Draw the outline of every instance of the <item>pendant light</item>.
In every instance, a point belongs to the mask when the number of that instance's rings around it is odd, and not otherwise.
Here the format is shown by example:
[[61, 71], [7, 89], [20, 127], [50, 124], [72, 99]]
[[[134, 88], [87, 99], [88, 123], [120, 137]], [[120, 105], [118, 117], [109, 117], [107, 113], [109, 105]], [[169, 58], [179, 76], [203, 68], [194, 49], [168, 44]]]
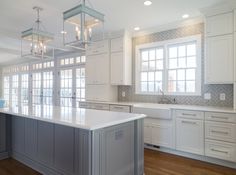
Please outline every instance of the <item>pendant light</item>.
[[98, 32], [103, 31], [104, 21], [104, 15], [101, 13], [86, 5], [85, 0], [82, 0], [81, 4], [68, 10], [63, 13], [63, 31], [61, 32], [63, 35], [63, 41], [65, 46], [67, 46], [78, 49], [85, 50], [86, 46], [91, 43], [92, 43], [92, 36], [95, 29]]
[[[51, 58], [53, 57], [49, 56], [46, 54], [48, 50], [47, 47], [47, 43], [53, 40], [54, 38], [52, 33], [47, 32], [40, 19], [40, 13], [43, 9], [40, 7], [33, 7], [33, 10], [35, 10], [37, 15], [37, 18], [32, 28], [29, 29], [22, 32], [21, 35], [22, 42], [21, 47], [21, 53], [22, 57], [28, 57], [45, 58]], [[25, 51], [25, 48], [28, 48], [28, 51]]]

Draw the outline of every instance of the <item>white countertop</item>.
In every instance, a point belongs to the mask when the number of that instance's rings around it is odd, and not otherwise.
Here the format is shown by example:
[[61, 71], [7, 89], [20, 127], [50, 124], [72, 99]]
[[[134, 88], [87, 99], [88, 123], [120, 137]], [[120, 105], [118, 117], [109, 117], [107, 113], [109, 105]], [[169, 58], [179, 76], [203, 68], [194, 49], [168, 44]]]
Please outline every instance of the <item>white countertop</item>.
[[61, 107], [46, 105], [38, 105], [33, 107], [31, 106], [23, 106], [11, 108], [4, 108], [0, 109], [0, 113], [10, 114], [13, 115], [38, 120], [44, 121], [52, 123], [64, 125], [72, 127], [90, 130], [94, 130], [103, 128], [123, 123], [144, 118], [146, 116], [142, 114], [136, 114], [116, 112], [86, 109], [66, 107]]
[[138, 108], [143, 108], [160, 109], [175, 109], [192, 110], [198, 111], [215, 112], [221, 112], [232, 113], [236, 113], [236, 109], [234, 109], [231, 107], [222, 107], [208, 106], [190, 105], [172, 104], [165, 104], [151, 103], [133, 102], [102, 102], [88, 101], [86, 102], [97, 103], [105, 104], [116, 105], [126, 105]]

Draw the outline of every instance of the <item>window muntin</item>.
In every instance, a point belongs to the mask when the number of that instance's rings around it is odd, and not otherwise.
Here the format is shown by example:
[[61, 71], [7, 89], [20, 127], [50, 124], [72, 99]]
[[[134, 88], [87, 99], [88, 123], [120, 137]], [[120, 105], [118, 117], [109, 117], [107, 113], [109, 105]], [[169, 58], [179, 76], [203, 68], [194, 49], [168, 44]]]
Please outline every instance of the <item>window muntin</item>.
[[18, 102], [19, 98], [18, 100], [19, 96], [18, 97], [19, 93], [19, 75], [13, 75], [12, 78], [12, 93], [11, 91], [12, 95], [11, 102], [12, 103], [12, 107], [18, 107]]
[[29, 101], [29, 94], [28, 96], [29, 90], [29, 75], [27, 74], [22, 74], [21, 77], [21, 104], [24, 105], [28, 105]]
[[5, 101], [5, 105], [8, 106], [9, 106], [10, 100], [10, 76], [4, 76], [3, 81], [4, 85], [3, 83], [3, 93], [4, 95], [3, 96]]
[[173, 40], [137, 46], [136, 51], [137, 55], [136, 74], [138, 74], [136, 77], [136, 93], [145, 94], [159, 94], [161, 89], [163, 91], [169, 95], [200, 95], [201, 91], [201, 43], [200, 36], [194, 36], [190, 37]]
[[33, 73], [32, 76], [32, 104], [35, 105], [40, 105], [41, 103], [41, 95], [42, 97], [41, 90], [41, 72], [35, 72], [37, 73]]

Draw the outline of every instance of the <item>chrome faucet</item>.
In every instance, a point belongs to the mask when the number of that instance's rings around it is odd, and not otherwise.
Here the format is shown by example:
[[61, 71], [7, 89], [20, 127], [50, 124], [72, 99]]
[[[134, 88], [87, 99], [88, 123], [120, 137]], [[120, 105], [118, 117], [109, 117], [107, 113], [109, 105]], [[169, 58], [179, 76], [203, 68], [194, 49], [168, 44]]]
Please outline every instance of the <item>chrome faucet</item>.
[[[172, 102], [172, 100], [167, 98], [164, 93], [164, 91], [162, 91], [161, 89], [159, 90], [162, 96], [161, 95], [161, 100], [157, 102], [159, 103], [162, 104], [171, 104]], [[173, 102], [176, 103], [175, 97]]]

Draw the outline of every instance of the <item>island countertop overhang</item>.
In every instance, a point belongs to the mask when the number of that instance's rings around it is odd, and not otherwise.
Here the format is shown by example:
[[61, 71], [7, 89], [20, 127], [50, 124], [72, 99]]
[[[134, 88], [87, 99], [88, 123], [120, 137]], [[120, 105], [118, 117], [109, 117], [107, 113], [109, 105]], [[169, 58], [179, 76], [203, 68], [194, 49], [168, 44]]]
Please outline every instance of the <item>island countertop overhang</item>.
[[38, 105], [36, 106], [25, 106], [4, 108], [0, 109], [0, 113], [11, 115], [28, 118], [51, 123], [72, 127], [81, 129], [90, 130], [95, 130], [112, 126], [132, 121], [142, 119], [147, 116], [143, 114], [137, 114], [117, 112], [105, 111], [78, 108], [64, 107], [55, 106], [47, 105]]

